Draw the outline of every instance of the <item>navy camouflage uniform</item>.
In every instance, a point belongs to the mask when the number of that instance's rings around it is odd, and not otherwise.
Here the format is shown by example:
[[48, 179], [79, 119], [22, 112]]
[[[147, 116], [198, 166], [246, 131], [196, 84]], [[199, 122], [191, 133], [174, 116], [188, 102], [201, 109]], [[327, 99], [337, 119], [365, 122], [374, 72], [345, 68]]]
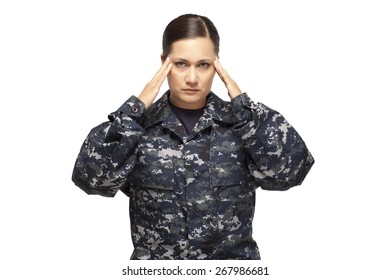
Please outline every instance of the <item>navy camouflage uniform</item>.
[[244, 93], [227, 103], [211, 92], [202, 116], [190, 134], [172, 111], [168, 103], [169, 90], [147, 110], [142, 102], [135, 96], [130, 97], [117, 111], [109, 115], [108, 121], [91, 130], [82, 146], [74, 168], [72, 178], [76, 185], [89, 194], [113, 196], [120, 190], [130, 197], [131, 232], [134, 249], [131, 259], [260, 259], [258, 247], [252, 237], [252, 224], [255, 207], [255, 191], [257, 187], [267, 190], [286, 190], [303, 182], [314, 161], [304, 142], [291, 125], [277, 112], [260, 103], [256, 104]]

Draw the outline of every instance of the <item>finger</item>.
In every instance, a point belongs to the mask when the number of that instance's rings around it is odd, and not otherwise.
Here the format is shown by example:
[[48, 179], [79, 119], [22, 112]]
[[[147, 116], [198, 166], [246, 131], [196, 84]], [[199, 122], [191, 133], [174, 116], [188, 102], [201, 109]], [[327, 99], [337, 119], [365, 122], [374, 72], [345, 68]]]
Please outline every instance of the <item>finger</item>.
[[216, 58], [214, 62], [214, 66], [219, 76], [220, 74], [221, 76], [221, 71], [222, 67], [220, 63], [218, 58]]
[[224, 69], [219, 61], [219, 59], [216, 59], [214, 63], [216, 70], [221, 79], [225, 85], [231, 98], [232, 98], [242, 93], [240, 89], [236, 83], [230, 76], [225, 69]]
[[165, 74], [166, 70], [168, 69], [170, 64], [171, 64], [170, 58], [168, 56], [160, 68], [155, 75], [155, 77], [158, 77]]
[[172, 64], [168, 56], [167, 58], [162, 65], [158, 71], [153, 78], [151, 82], [152, 84], [157, 86], [161, 86], [167, 75], [168, 75], [172, 68]]
[[172, 63], [168, 63], [165, 67], [165, 62], [163, 66], [163, 67], [157, 77], [157, 82], [158, 82], [160, 86], [166, 78], [169, 73], [171, 70], [173, 66]]
[[216, 70], [222, 81], [226, 84], [231, 79], [229, 75], [225, 69], [222, 66], [219, 60], [220, 59], [216, 59], [214, 63]]

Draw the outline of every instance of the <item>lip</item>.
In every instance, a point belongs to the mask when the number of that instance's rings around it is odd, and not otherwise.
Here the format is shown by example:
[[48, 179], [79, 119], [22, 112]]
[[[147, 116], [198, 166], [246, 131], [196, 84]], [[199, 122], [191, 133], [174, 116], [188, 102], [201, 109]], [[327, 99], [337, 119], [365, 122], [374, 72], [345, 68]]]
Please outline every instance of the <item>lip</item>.
[[188, 92], [199, 92], [199, 89], [189, 88], [184, 88], [183, 91]]

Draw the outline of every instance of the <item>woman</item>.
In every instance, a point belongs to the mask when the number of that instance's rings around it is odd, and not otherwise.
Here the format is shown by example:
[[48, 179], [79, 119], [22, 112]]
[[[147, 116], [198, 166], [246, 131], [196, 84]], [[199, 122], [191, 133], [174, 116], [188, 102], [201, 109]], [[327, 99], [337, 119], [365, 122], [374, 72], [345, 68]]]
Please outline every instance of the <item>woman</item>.
[[[109, 121], [102, 124], [92, 130], [83, 144], [75, 165], [72, 178], [76, 185], [89, 194], [113, 196], [120, 190], [130, 197], [131, 236], [135, 248], [131, 259], [260, 259], [258, 247], [252, 237], [252, 223], [255, 206], [255, 190], [259, 187], [266, 190], [286, 190], [301, 183], [310, 169], [314, 161], [300, 136], [280, 114], [260, 103], [255, 104], [246, 93], [242, 93], [238, 86], [222, 67], [218, 59], [219, 37], [217, 30], [211, 21], [203, 16], [188, 14], [178, 17], [169, 23], [163, 34], [162, 66], [138, 97], [132, 96], [115, 112], [109, 115]], [[210, 91], [216, 71], [226, 86], [231, 102], [223, 101]], [[169, 89], [158, 101], [154, 102], [165, 77], [168, 81]]]

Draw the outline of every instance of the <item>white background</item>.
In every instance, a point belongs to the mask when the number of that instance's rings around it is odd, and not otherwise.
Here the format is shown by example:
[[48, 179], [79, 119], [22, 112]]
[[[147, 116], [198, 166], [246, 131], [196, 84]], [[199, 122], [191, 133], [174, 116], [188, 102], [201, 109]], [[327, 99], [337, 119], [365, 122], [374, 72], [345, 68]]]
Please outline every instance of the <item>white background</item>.
[[[91, 128], [106, 120], [107, 115], [118, 108], [130, 95], [139, 93], [159, 68], [162, 32], [170, 20], [184, 13], [196, 13], [208, 16], [218, 28], [221, 36], [220, 61], [240, 87], [252, 97], [282, 113], [301, 135], [317, 161], [302, 186], [283, 192], [258, 191], [254, 235], [259, 245], [263, 261], [251, 265], [269, 266], [268, 279], [389, 279], [389, 164], [389, 123], [388, 104], [390, 68], [390, 11], [384, 1], [350, 1], [344, 0], [312, 1], [203, 1], [85, 1], [23, 1], [0, 1], [0, 44], [1, 184], [0, 205], [1, 225], [0, 236], [0, 279], [127, 279], [120, 274], [127, 265], [132, 250], [128, 214], [128, 200], [121, 192], [114, 198], [88, 196], [70, 181], [73, 165], [83, 140]], [[213, 90], [226, 100], [226, 91], [216, 76]], [[190, 267], [215, 265], [211, 262], [194, 263]]]

